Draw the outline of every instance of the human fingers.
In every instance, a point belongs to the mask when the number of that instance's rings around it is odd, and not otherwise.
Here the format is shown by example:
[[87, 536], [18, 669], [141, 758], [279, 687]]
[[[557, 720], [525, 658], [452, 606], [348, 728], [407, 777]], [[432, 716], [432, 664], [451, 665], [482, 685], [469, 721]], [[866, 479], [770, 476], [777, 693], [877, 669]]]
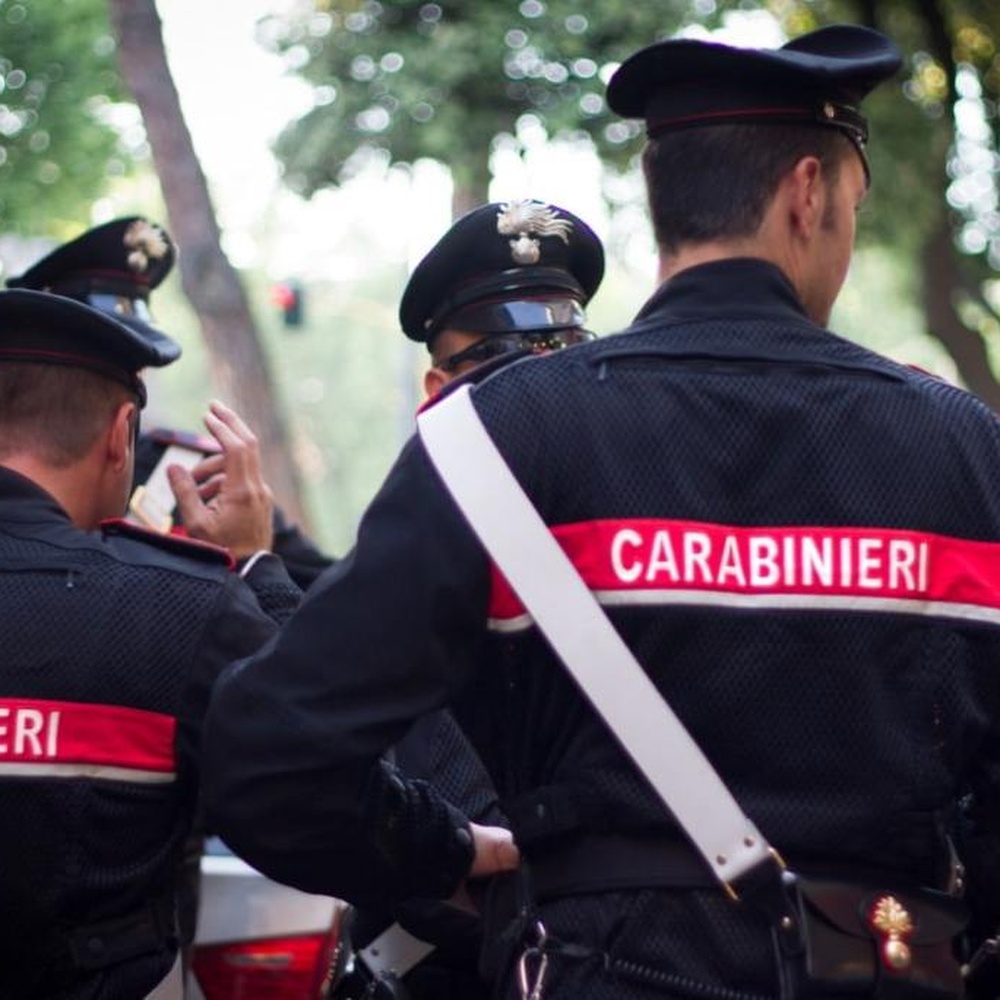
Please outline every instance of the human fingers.
[[470, 877], [479, 877], [516, 869], [520, 862], [520, 854], [510, 831], [504, 828], [483, 826], [471, 822], [470, 826], [475, 853], [469, 873]]
[[225, 484], [225, 476], [220, 474], [204, 481], [196, 481], [199, 494], [203, 502], [207, 504], [221, 493]]
[[236, 435], [246, 439], [254, 438], [254, 432], [237, 411], [218, 400], [212, 400], [209, 405], [209, 411]]
[[206, 481], [213, 476], [221, 474], [225, 468], [225, 457], [221, 454], [214, 454], [201, 460], [191, 468], [191, 474], [197, 482], [201, 482]]
[[181, 465], [170, 465], [167, 469], [168, 481], [177, 503], [181, 518], [189, 532], [197, 531], [198, 525], [203, 521], [205, 514], [205, 503], [200, 494], [198, 485], [189, 471]]
[[244, 482], [259, 489], [262, 479], [260, 470], [259, 449], [256, 436], [249, 428], [234, 412], [215, 402], [205, 416], [205, 425], [218, 441], [223, 450], [223, 458], [227, 471], [231, 473], [235, 482]]

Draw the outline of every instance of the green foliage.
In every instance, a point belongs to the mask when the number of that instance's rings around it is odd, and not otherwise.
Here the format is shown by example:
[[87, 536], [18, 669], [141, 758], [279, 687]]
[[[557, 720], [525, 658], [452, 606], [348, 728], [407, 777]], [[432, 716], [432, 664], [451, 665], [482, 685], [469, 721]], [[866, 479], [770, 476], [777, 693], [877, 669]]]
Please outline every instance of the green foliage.
[[[411, 162], [427, 156], [449, 165], [459, 187], [485, 192], [490, 149], [499, 135], [516, 135], [520, 117], [531, 114], [551, 136], [588, 136], [606, 164], [626, 167], [640, 145], [639, 126], [608, 114], [603, 97], [609, 69], [643, 45], [696, 23], [712, 29], [734, 11], [769, 10], [790, 37], [836, 21], [870, 22], [893, 35], [908, 58], [897, 84], [878, 89], [866, 103], [872, 120], [872, 165], [878, 183], [876, 208], [866, 215], [865, 241], [890, 242], [904, 252], [916, 253], [943, 211], [947, 161], [953, 137], [950, 103], [953, 67], [941, 64], [942, 35], [951, 59], [973, 65], [980, 77], [992, 128], [1000, 95], [1000, 5], [990, 0], [961, 0], [945, 5], [917, 5], [908, 0], [730, 0], [641, 4], [612, 0], [584, 9], [573, 0], [524, 0], [520, 3], [471, 3], [466, 0], [305, 0], [291, 13], [262, 20], [260, 37], [315, 89], [315, 108], [284, 131], [276, 147], [289, 186], [306, 195], [344, 180], [357, 162], [373, 154], [389, 162]], [[996, 211], [981, 224], [1000, 230]]]
[[489, 150], [496, 135], [515, 134], [521, 115], [533, 114], [551, 136], [587, 135], [593, 139], [606, 162], [625, 165], [634, 154], [640, 126], [611, 117], [603, 100], [608, 68], [638, 48], [695, 20], [698, 4], [677, 0], [652, 4], [613, 0], [582, 8], [573, 0], [524, 0], [520, 4], [472, 3], [467, 0], [318, 0], [301, 4], [290, 16], [274, 15], [261, 22], [260, 38], [314, 87], [315, 108], [284, 131], [276, 147], [290, 187], [308, 196], [349, 176], [358, 153], [377, 153], [390, 162], [411, 162], [426, 156], [450, 165], [459, 186], [485, 188]]
[[[958, 230], [968, 229], [969, 237], [959, 241], [967, 254], [979, 255], [979, 265], [1000, 266], [1000, 217], [997, 213], [996, 169], [995, 160], [1000, 96], [1000, 6], [992, 0], [954, 0], [946, 4], [917, 4], [907, 0], [825, 0], [793, 3], [773, 1], [767, 6], [786, 13], [785, 27], [791, 34], [836, 21], [867, 22], [892, 36], [907, 59], [895, 86], [882, 87], [865, 103], [872, 122], [872, 155], [874, 174], [879, 179], [878, 198], [886, 206], [869, 235], [902, 251], [916, 252], [950, 204]], [[977, 180], [980, 196], [970, 204], [952, 182], [977, 167], [969, 162], [969, 153], [956, 148], [955, 113], [959, 71], [980, 88], [983, 168]]]
[[848, 279], [838, 299], [831, 321], [831, 328], [839, 334], [903, 363], [915, 365], [952, 382], [960, 380], [955, 364], [938, 340], [928, 334], [915, 285], [918, 279], [903, 257], [883, 245], [859, 249], [855, 255]]
[[126, 172], [129, 158], [120, 150], [118, 133], [108, 120], [122, 94], [115, 63], [115, 52], [105, 0], [0, 0], [0, 229], [6, 232], [45, 233], [61, 238], [69, 229], [76, 233], [81, 219], [89, 218], [89, 205], [102, 193], [110, 178]]

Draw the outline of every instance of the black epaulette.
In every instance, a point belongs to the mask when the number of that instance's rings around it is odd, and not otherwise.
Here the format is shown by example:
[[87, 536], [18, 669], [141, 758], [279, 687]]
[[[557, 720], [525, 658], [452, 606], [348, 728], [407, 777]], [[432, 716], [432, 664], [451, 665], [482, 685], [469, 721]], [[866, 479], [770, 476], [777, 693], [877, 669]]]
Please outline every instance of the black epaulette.
[[235, 568], [236, 562], [229, 550], [221, 546], [172, 532], [158, 532], [119, 518], [103, 520], [100, 525], [103, 535], [131, 538], [172, 553], [206, 562], [225, 566], [231, 570]]

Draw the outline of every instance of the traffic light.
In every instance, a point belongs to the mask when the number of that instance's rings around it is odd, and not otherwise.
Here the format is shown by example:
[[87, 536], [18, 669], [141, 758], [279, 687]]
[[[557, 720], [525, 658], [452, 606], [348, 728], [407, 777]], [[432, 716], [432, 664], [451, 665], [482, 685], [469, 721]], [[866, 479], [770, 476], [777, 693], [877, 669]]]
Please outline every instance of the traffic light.
[[272, 290], [272, 298], [274, 302], [281, 310], [283, 322], [286, 327], [302, 327], [304, 317], [303, 300], [303, 288], [296, 282], [288, 281], [277, 283]]

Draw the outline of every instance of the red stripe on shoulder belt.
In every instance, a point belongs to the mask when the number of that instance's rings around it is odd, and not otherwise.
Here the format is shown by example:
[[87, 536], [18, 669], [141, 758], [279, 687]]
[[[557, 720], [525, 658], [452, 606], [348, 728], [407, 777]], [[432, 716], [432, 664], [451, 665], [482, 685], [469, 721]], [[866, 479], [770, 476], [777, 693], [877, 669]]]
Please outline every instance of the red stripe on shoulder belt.
[[225, 547], [172, 532], [158, 532], [119, 518], [102, 520], [100, 527], [104, 536], [122, 536], [142, 541], [162, 550], [212, 563], [225, 565], [230, 570], [235, 569], [236, 561], [229, 550]]

